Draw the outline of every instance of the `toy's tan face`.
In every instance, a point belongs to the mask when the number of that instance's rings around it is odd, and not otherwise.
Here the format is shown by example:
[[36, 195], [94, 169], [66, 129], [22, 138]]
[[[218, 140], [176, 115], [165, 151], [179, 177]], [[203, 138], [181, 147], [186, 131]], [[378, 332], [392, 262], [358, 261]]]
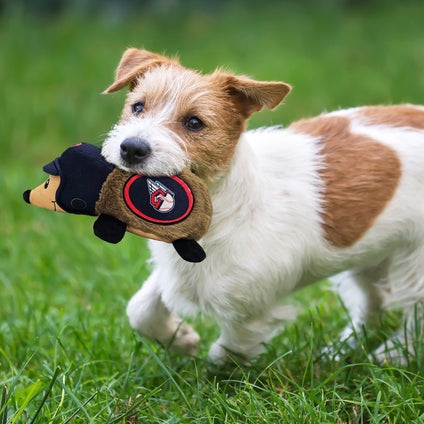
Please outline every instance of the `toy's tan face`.
[[56, 193], [58, 188], [60, 184], [60, 176], [50, 175], [48, 179], [44, 183], [29, 192], [29, 203], [39, 207], [47, 209], [66, 213], [56, 202]]

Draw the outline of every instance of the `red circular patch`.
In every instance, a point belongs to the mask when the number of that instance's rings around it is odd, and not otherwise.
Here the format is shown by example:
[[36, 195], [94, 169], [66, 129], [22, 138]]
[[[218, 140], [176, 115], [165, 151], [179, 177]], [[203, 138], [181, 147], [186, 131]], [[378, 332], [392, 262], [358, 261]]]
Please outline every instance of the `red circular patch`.
[[178, 177], [174, 176], [164, 177], [148, 177], [144, 175], [134, 175], [125, 183], [123, 193], [125, 202], [129, 209], [135, 214], [145, 220], [150, 222], [164, 225], [176, 223], [185, 219], [190, 213], [194, 204], [194, 199], [191, 191], [187, 184]]

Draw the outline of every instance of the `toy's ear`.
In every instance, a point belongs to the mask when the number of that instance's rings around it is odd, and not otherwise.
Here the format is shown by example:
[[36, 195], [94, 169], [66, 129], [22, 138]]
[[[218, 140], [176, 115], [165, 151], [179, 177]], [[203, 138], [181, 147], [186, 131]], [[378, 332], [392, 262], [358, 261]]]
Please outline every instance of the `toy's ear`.
[[144, 50], [133, 48], [131, 48], [126, 50], [122, 57], [120, 62], [116, 71], [115, 81], [102, 94], [106, 94], [112, 93], [120, 90], [130, 84], [130, 89], [134, 89], [134, 83], [137, 77], [142, 75], [149, 69], [156, 66], [168, 65], [179, 63], [175, 60], [172, 60], [164, 56]]
[[247, 118], [255, 112], [262, 110], [264, 108], [273, 109], [279, 105], [291, 90], [291, 86], [283, 82], [256, 81], [245, 76], [239, 76], [225, 73], [218, 70], [210, 76], [215, 79], [228, 95], [242, 115]]
[[58, 158], [55, 159], [55, 160], [49, 163], [43, 167], [43, 171], [52, 176], [59, 176], [60, 174], [60, 167]]
[[67, 213], [56, 203], [56, 192], [60, 185], [60, 176], [51, 175], [44, 183], [32, 190], [27, 190], [23, 195], [26, 202], [42, 208]]

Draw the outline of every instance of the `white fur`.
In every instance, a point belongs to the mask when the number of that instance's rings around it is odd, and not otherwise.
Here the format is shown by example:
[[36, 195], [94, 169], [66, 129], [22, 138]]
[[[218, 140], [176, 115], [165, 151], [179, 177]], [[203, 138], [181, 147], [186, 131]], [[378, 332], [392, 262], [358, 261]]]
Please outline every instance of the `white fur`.
[[[277, 127], [246, 132], [239, 141], [229, 171], [210, 187], [214, 210], [211, 228], [201, 242], [208, 258], [198, 265], [183, 261], [168, 243], [149, 241], [155, 270], [129, 303], [127, 311], [132, 326], [142, 334], [166, 344], [172, 341], [179, 348], [193, 353], [199, 341], [197, 334], [189, 327], [176, 318], [176, 314], [190, 314], [200, 311], [213, 316], [221, 327], [221, 336], [211, 347], [209, 358], [217, 364], [225, 362], [227, 350], [247, 359], [259, 354], [278, 326], [293, 313], [290, 308], [278, 305], [283, 297], [304, 286], [342, 272], [334, 279], [352, 314], [352, 325], [356, 330], [373, 315], [381, 305], [402, 307], [410, 317], [415, 304], [424, 300], [424, 131], [386, 126], [370, 126], [359, 117], [356, 108], [332, 113], [352, 119], [353, 132], [367, 135], [392, 147], [398, 154], [402, 164], [402, 176], [394, 197], [364, 236], [352, 246], [344, 249], [331, 246], [325, 239], [321, 225], [322, 195], [323, 183], [318, 175], [323, 164], [318, 139]], [[102, 149], [105, 157], [119, 165], [119, 144], [124, 137], [137, 135], [155, 143], [153, 157], [142, 172], [165, 173], [185, 165], [184, 149], [174, 135], [147, 119], [142, 123], [134, 121], [114, 128]]]
[[[102, 154], [106, 160], [127, 171], [134, 171], [138, 173], [154, 176], [178, 174], [187, 164], [187, 160], [183, 141], [173, 132], [168, 129], [164, 124], [166, 118], [159, 116], [148, 116], [141, 120], [134, 117], [127, 122], [118, 124], [110, 131], [102, 147]], [[136, 137], [146, 141], [152, 150], [151, 155], [143, 163], [137, 167], [128, 168], [120, 155], [120, 145], [128, 137]]]

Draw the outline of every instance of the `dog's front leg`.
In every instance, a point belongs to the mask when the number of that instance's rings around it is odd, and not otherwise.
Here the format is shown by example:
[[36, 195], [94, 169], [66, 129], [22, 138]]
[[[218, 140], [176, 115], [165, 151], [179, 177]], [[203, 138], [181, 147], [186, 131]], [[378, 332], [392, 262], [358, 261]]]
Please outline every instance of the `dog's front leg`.
[[208, 360], [214, 365], [218, 367], [222, 367], [229, 364], [234, 363], [241, 365], [249, 365], [251, 359], [263, 352], [263, 346], [262, 344], [264, 341], [260, 334], [254, 332], [243, 326], [237, 325], [233, 327], [227, 325], [221, 329], [221, 333], [220, 336], [216, 342], [212, 344], [208, 354]]
[[274, 335], [282, 329], [283, 323], [295, 318], [296, 314], [296, 310], [293, 306], [287, 305], [282, 305], [272, 308], [269, 312], [262, 316], [244, 321], [237, 320], [233, 322], [228, 320], [221, 323], [221, 334], [217, 341], [213, 343], [209, 351], [208, 358], [214, 365], [220, 367], [233, 362], [248, 365], [252, 359], [256, 357], [264, 351], [264, 344], [270, 340]]
[[141, 335], [153, 340], [157, 341], [166, 347], [174, 349], [190, 355], [194, 355], [198, 348], [200, 339], [198, 334], [191, 327], [169, 311], [162, 301], [157, 282], [159, 275], [155, 270], [144, 283], [142, 287], [132, 298], [129, 302], [127, 308], [127, 313], [131, 326]]

